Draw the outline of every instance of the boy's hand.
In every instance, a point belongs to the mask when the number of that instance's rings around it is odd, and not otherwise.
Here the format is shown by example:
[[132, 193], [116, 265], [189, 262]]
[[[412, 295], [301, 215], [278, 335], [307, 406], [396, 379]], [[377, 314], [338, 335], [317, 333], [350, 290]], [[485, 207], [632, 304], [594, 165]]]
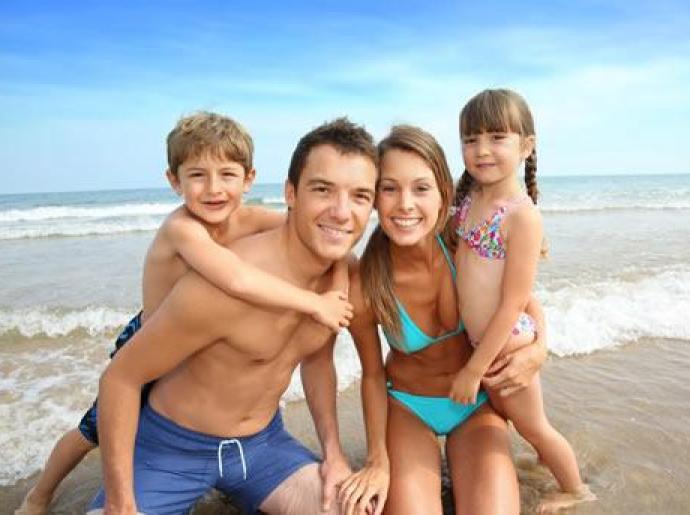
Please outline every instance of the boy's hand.
[[467, 369], [467, 367], [463, 367], [457, 374], [451, 386], [449, 397], [455, 402], [467, 405], [476, 403], [478, 391], [480, 386], [481, 376], [474, 373]]
[[313, 318], [318, 322], [326, 326], [337, 333], [341, 327], [348, 327], [353, 316], [353, 306], [349, 303], [347, 294], [341, 291], [333, 290], [320, 295], [321, 299], [320, 305], [316, 306]]

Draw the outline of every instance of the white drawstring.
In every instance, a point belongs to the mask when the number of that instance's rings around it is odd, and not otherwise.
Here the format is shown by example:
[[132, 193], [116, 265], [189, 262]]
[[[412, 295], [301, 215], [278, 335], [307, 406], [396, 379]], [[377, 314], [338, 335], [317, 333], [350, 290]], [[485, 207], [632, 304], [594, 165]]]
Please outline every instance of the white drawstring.
[[230, 439], [228, 440], [223, 440], [219, 443], [218, 450], [218, 465], [219, 469], [220, 477], [223, 477], [222, 451], [224, 445], [232, 444], [236, 444], [239, 450], [243, 471], [243, 479], [246, 480], [247, 476], [246, 468], [246, 464], [243, 452], [243, 448], [241, 442], [236, 439]]

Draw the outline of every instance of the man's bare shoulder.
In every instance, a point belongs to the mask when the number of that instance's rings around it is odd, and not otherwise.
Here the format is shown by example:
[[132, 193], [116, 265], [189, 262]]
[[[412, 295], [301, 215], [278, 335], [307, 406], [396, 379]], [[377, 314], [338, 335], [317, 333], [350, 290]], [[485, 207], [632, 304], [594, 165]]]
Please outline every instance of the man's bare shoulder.
[[245, 304], [240, 300], [227, 295], [220, 289], [215, 286], [194, 270], [189, 270], [178, 280], [170, 293], [168, 301], [172, 302], [180, 309], [189, 310], [202, 316], [206, 319], [230, 317], [233, 312], [241, 308]]
[[276, 234], [279, 229], [269, 231], [249, 233], [229, 243], [226, 247], [234, 252], [241, 258], [258, 266], [268, 256], [278, 251], [278, 246], [276, 240], [278, 235]]
[[259, 206], [253, 206], [241, 205], [233, 215], [233, 223], [240, 227], [242, 235], [248, 235], [271, 230], [279, 227], [285, 223], [286, 217], [285, 213]]

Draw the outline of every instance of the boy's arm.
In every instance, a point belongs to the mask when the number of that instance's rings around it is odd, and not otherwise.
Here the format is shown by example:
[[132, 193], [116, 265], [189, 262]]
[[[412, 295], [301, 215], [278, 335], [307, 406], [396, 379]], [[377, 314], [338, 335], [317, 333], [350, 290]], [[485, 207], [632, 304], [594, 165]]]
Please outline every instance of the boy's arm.
[[220, 336], [213, 333], [213, 318], [208, 316], [209, 298], [216, 290], [195, 274], [188, 274], [179, 281], [160, 307], [146, 323], [114, 357], [100, 379], [98, 407], [98, 424], [106, 501], [105, 513], [136, 513], [133, 485], [133, 462], [134, 444], [140, 408], [141, 387], [171, 370], [195, 352], [216, 340]]
[[241, 259], [233, 252], [215, 242], [201, 224], [189, 218], [180, 217], [170, 222], [166, 233], [175, 249], [191, 267], [227, 294], [258, 305], [288, 309], [293, 309], [311, 316], [334, 331], [347, 326], [352, 315], [351, 307], [344, 293], [331, 292], [321, 295], [297, 287], [252, 265]]
[[457, 402], [467, 404], [476, 402], [476, 396], [480, 381], [505, 344], [520, 313], [524, 311], [530, 297], [537, 269], [542, 237], [542, 222], [538, 211], [533, 208], [516, 210], [510, 217], [510, 249], [507, 253], [502, 282], [501, 300], [486, 329], [480, 343], [465, 366], [460, 371], [453, 386], [451, 398]]

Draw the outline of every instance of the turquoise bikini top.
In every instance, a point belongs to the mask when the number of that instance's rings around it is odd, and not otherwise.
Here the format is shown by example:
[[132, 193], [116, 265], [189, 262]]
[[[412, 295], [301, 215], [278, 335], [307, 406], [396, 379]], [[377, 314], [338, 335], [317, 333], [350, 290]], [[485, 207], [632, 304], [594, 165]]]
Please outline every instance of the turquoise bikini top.
[[[406, 354], [410, 354], [424, 349], [429, 346], [461, 333], [465, 330], [462, 321], [460, 321], [457, 329], [435, 338], [430, 337], [419, 328], [409, 315], [400, 301], [396, 298], [401, 326], [401, 333], [402, 339], [399, 341], [384, 328], [384, 333], [389, 344], [396, 349]], [[456, 270], [450, 255], [441, 237], [437, 235], [436, 238], [443, 252], [452, 273], [453, 281], [456, 279]]]

